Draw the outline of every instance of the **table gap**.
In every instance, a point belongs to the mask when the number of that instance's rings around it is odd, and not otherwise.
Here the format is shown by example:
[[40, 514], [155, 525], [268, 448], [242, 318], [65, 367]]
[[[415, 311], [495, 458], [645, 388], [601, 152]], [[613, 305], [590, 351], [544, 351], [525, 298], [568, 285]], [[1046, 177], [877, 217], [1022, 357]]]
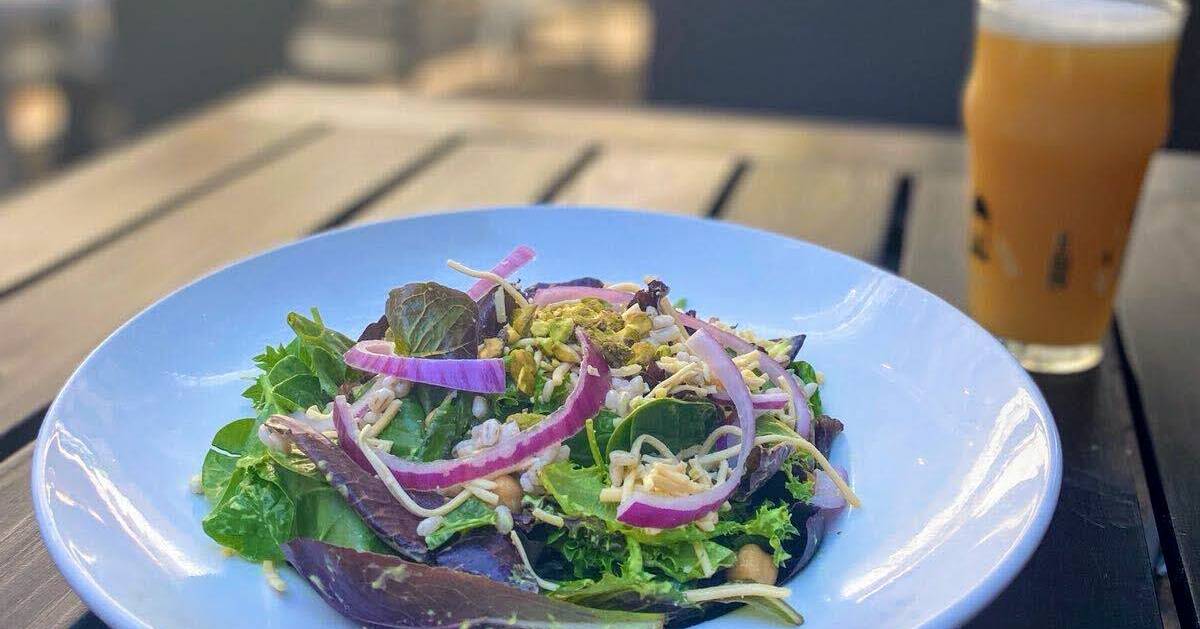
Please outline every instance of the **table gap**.
[[578, 177], [586, 168], [597, 160], [603, 151], [602, 145], [594, 142], [588, 145], [579, 155], [576, 159], [569, 164], [556, 176], [536, 198], [536, 204], [542, 204], [552, 203], [572, 181]]
[[292, 151], [319, 138], [331, 130], [328, 126], [315, 122], [296, 131], [220, 171], [197, 184], [169, 198], [143, 214], [117, 226], [106, 233], [37, 271], [7, 287], [0, 289], [0, 299], [6, 298], [42, 280], [151, 223], [168, 215], [173, 211], [231, 182], [254, 172]]
[[464, 135], [456, 133], [449, 136], [431, 146], [413, 161], [400, 168], [397, 172], [360, 198], [342, 210], [338, 212], [311, 233], [318, 233], [345, 224], [372, 204], [402, 185], [413, 177], [427, 169], [450, 154], [464, 143]]
[[704, 216], [710, 218], [718, 218], [730, 199], [753, 165], [753, 160], [744, 156], [738, 158], [714, 198]]
[[1164, 480], [1154, 454], [1153, 440], [1147, 423], [1139, 381], [1127, 353], [1119, 319], [1114, 317], [1113, 327], [1116, 355], [1129, 400], [1137, 446], [1146, 480], [1151, 509], [1158, 535], [1159, 546], [1165, 562], [1179, 626], [1190, 627], [1200, 626], [1200, 614], [1193, 601], [1181, 551], [1163, 487]]
[[889, 214], [885, 236], [880, 259], [880, 264], [883, 268], [898, 274], [902, 257], [905, 232], [910, 204], [914, 177], [911, 173], [901, 173], [896, 179], [891, 203], [888, 210]]

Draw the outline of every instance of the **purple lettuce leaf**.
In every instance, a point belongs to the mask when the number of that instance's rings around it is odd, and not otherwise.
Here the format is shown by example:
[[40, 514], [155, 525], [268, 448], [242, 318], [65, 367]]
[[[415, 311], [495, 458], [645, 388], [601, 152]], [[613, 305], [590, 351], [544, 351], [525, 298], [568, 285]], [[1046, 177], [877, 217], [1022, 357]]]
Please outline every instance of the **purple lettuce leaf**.
[[[476, 302], [478, 314], [477, 322], [479, 339], [497, 336], [505, 325], [500, 323], [497, 317], [494, 302], [496, 291], [503, 291], [501, 287], [495, 286]], [[504, 291], [505, 312], [511, 318], [512, 314], [517, 310], [518, 306], [513, 297]]]
[[372, 628], [417, 627], [439, 628], [515, 626], [545, 628], [572, 625], [638, 627], [662, 627], [662, 615], [601, 610], [579, 606], [504, 585], [489, 579], [446, 568], [412, 563], [396, 557], [356, 551], [333, 546], [309, 539], [295, 539], [283, 545], [283, 552], [291, 564], [332, 608], [353, 621]]
[[786, 444], [780, 444], [773, 446], [763, 445], [755, 445], [745, 463], [747, 472], [743, 477], [733, 495], [734, 500], [747, 500], [781, 470], [786, 459], [792, 455], [795, 451], [794, 447]]
[[806, 338], [806, 334], [799, 334], [794, 336], [783, 339], [777, 339], [777, 341], [787, 341], [788, 345], [784, 359], [777, 362], [786, 367], [791, 364], [802, 347]]
[[[324, 471], [326, 479], [382, 541], [402, 555], [415, 561], [429, 561], [429, 553], [424, 539], [415, 530], [421, 519], [400, 505], [381, 480], [362, 469], [340, 448], [316, 431], [290, 418], [275, 415], [263, 425], [292, 442]], [[446, 500], [439, 495], [426, 492], [409, 492], [414, 500], [427, 508], [435, 508]]]
[[366, 326], [357, 339], [358, 342], [369, 340], [382, 340], [388, 328], [388, 321], [386, 315], [381, 315], [380, 319]]
[[816, 417], [813, 424], [814, 436], [813, 443], [821, 453], [828, 457], [834, 440], [844, 429], [844, 425], [841, 421], [827, 415], [822, 414]]
[[469, 572], [530, 592], [538, 593], [538, 585], [532, 573], [527, 569], [509, 538], [490, 529], [478, 529], [464, 535], [435, 555], [433, 564], [447, 568]]
[[666, 284], [659, 280], [655, 279], [650, 281], [645, 288], [638, 290], [633, 296], [629, 305], [637, 305], [640, 309], [645, 310], [650, 307], [658, 308], [661, 299], [667, 296], [669, 292], [669, 288]]

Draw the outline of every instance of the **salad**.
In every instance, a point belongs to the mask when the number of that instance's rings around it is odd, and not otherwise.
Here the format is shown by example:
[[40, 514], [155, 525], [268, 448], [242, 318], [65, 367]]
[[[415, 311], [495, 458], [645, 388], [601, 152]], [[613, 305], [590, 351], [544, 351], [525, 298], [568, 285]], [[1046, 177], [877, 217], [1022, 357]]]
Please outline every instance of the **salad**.
[[218, 430], [192, 487], [212, 504], [202, 528], [226, 553], [261, 563], [272, 588], [286, 590], [277, 566], [290, 564], [329, 605], [357, 624], [375, 627], [550, 626], [554, 625], [687, 626], [740, 604], [749, 604], [792, 624], [802, 623], [784, 584], [810, 561], [830, 516], [859, 500], [826, 457], [843, 424], [822, 413], [819, 372], [798, 357], [805, 336], [771, 339], [696, 314], [659, 279], [608, 284], [593, 278], [522, 286], [508, 279], [535, 256], [522, 245], [486, 272], [447, 261], [465, 276], [466, 291], [432, 282], [406, 284], [390, 291], [379, 320], [367, 326], [355, 340], [326, 326], [318, 311], [286, 316], [294, 338], [253, 358], [260, 371], [245, 393], [256, 412]]

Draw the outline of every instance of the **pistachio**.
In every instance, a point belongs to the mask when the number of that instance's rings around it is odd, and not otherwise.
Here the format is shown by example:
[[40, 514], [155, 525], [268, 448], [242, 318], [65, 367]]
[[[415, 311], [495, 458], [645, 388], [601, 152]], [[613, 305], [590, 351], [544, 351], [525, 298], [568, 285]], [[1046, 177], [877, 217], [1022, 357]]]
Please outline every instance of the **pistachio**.
[[518, 390], [527, 395], [532, 396], [534, 392], [535, 380], [537, 369], [533, 355], [528, 349], [517, 349], [510, 352], [506, 366], [509, 374], [515, 382]]
[[562, 362], [577, 363], [581, 361], [580, 357], [572, 348], [557, 340], [548, 338], [541, 343], [542, 351], [546, 354]]
[[486, 338], [481, 344], [478, 351], [478, 358], [498, 358], [503, 354], [504, 344], [499, 338]]
[[523, 412], [519, 413], [515, 413], [509, 416], [508, 420], [516, 422], [518, 426], [521, 430], [525, 430], [541, 422], [545, 417], [545, 415], [529, 412]]
[[529, 333], [530, 329], [530, 325], [534, 319], [537, 310], [536, 306], [532, 305], [518, 308], [512, 313], [510, 326], [520, 338]]
[[630, 362], [635, 364], [646, 365], [656, 357], [655, 347], [646, 341], [638, 341], [631, 346], [631, 357]]
[[515, 343], [522, 338], [520, 333], [519, 333], [510, 325], [506, 325], [503, 330], [505, 340], [510, 344]]
[[530, 322], [529, 333], [534, 337], [544, 337], [548, 336], [549, 330], [549, 322], [541, 319]]

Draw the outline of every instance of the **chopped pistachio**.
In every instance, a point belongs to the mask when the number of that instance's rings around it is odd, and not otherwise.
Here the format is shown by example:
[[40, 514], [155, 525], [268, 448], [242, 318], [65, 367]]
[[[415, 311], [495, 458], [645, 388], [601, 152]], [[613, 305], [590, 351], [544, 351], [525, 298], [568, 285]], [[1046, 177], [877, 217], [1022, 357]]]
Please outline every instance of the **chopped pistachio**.
[[537, 306], [529, 305], [531, 306], [517, 308], [515, 312], [511, 314], [511, 321], [510, 326], [520, 338], [530, 332], [530, 325], [534, 319], [537, 310]]
[[478, 358], [497, 358], [502, 355], [504, 348], [503, 342], [498, 338], [488, 338], [483, 341], [479, 348], [478, 353]]
[[545, 417], [545, 415], [531, 412], [522, 412], [520, 413], [515, 413], [509, 416], [507, 420], [515, 421], [521, 430], [525, 430], [541, 422]]
[[533, 355], [528, 349], [518, 349], [510, 352], [506, 366], [509, 374], [515, 382], [517, 389], [523, 393], [530, 396], [534, 395], [535, 378], [537, 370]]
[[506, 325], [503, 330], [504, 337], [506, 341], [511, 344], [515, 343], [522, 338], [520, 334], [510, 325]]
[[578, 363], [581, 359], [575, 351], [560, 341], [550, 338], [548, 338], [541, 342], [542, 351], [556, 359], [563, 362]]
[[646, 341], [638, 341], [631, 346], [631, 355], [630, 362], [635, 364], [646, 365], [656, 357], [655, 347]]

